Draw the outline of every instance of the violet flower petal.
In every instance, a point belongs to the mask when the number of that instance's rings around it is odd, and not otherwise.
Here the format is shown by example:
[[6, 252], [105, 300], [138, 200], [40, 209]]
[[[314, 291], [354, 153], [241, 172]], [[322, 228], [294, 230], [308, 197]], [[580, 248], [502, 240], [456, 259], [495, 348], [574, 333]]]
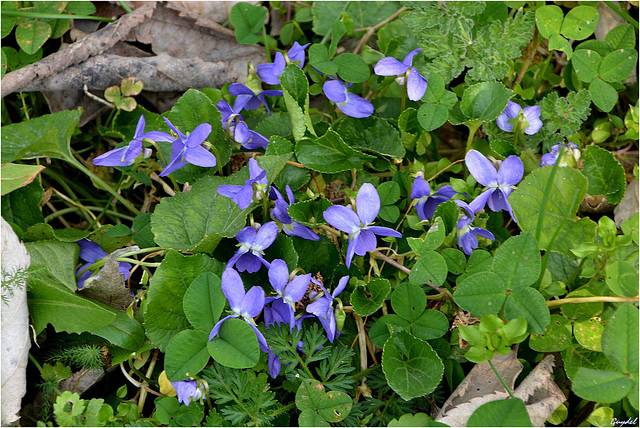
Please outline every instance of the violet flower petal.
[[376, 189], [371, 183], [364, 183], [361, 187], [356, 198], [356, 207], [357, 213], [363, 225], [367, 225], [373, 222], [379, 213], [380, 207], [380, 198]]
[[517, 185], [522, 179], [524, 174], [524, 166], [522, 161], [515, 155], [511, 155], [504, 160], [500, 166], [497, 175], [497, 180], [500, 185], [504, 185], [511, 186]]
[[280, 259], [274, 259], [271, 263], [268, 273], [269, 280], [274, 289], [279, 295], [283, 295], [284, 289], [287, 284], [289, 280], [289, 271], [285, 261]]
[[258, 286], [254, 286], [249, 290], [243, 298], [241, 304], [241, 312], [244, 318], [254, 318], [259, 315], [262, 310], [264, 306], [265, 298], [265, 294], [263, 289]]
[[408, 67], [409, 67], [412, 65], [413, 59], [421, 50], [421, 48], [418, 48], [412, 51], [408, 54], [406, 56], [403, 60], [402, 63]]
[[340, 81], [336, 80], [328, 80], [323, 85], [323, 91], [329, 100], [333, 101], [335, 103], [342, 103], [347, 101], [347, 90], [345, 86]]
[[245, 296], [245, 289], [241, 278], [238, 272], [231, 268], [226, 268], [222, 275], [221, 282], [221, 286], [223, 293], [229, 302], [232, 311], [238, 314], [241, 314], [243, 300]]
[[411, 68], [408, 75], [407, 84], [407, 94], [409, 99], [413, 101], [418, 101], [422, 99], [427, 90], [428, 84], [426, 79], [419, 74], [416, 68]]
[[472, 174], [476, 181], [484, 186], [495, 187], [498, 185], [498, 174], [495, 167], [493, 165], [483, 154], [475, 150], [470, 150], [465, 157], [465, 163], [470, 173]]
[[404, 64], [395, 58], [391, 57], [384, 57], [375, 64], [374, 69], [374, 73], [379, 76], [395, 76], [403, 74], [409, 69], [409, 65]]
[[328, 208], [324, 211], [323, 216], [326, 221], [332, 226], [344, 232], [351, 234], [359, 230], [361, 226], [361, 222], [359, 216], [352, 210], [344, 206], [336, 205]]
[[216, 157], [210, 152], [201, 146], [197, 146], [193, 147], [188, 147], [184, 155], [186, 161], [191, 164], [202, 167], [212, 167], [216, 166], [217, 162]]

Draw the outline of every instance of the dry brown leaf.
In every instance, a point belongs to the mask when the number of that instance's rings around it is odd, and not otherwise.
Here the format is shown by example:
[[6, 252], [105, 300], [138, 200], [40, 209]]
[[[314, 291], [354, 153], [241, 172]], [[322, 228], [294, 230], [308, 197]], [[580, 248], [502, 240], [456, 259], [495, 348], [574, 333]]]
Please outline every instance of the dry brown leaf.
[[[534, 426], [544, 426], [544, 422], [566, 399], [562, 392], [552, 379], [550, 373], [553, 368], [554, 356], [547, 355], [514, 391], [513, 387], [516, 379], [522, 369], [522, 365], [517, 358], [517, 349], [513, 349], [507, 356], [499, 355], [493, 358], [492, 362], [507, 384], [516, 396], [524, 401], [531, 420]], [[487, 362], [484, 362], [475, 366], [447, 400], [436, 416], [435, 420], [452, 426], [465, 426], [472, 413], [482, 405], [491, 401], [506, 399], [510, 397]]]
[[614, 219], [617, 226], [620, 227], [623, 221], [630, 219], [633, 215], [639, 211], [639, 181], [635, 177], [628, 185], [626, 189], [625, 195], [621, 202], [614, 208]]

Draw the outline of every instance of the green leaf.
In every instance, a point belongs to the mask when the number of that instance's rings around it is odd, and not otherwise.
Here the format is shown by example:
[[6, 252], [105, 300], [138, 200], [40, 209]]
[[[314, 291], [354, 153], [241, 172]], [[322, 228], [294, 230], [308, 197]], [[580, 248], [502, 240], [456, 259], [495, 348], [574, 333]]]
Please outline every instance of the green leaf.
[[[271, 139], [275, 136], [286, 137], [292, 134], [292, 127], [291, 118], [289, 114], [285, 112], [272, 112], [272, 115], [268, 116], [258, 123], [254, 128], [255, 131]], [[266, 154], [275, 154], [269, 152], [272, 147], [272, 142], [270, 142], [267, 148]], [[278, 155], [282, 153], [274, 153]]]
[[565, 17], [560, 33], [568, 39], [579, 40], [583, 40], [593, 34], [598, 24], [599, 14], [596, 8], [588, 6], [577, 6], [569, 11]]
[[460, 107], [463, 113], [471, 120], [479, 120], [484, 122], [488, 122], [496, 119], [504, 110], [510, 97], [513, 92], [497, 82], [483, 82], [469, 87], [464, 91]]
[[593, 102], [599, 109], [605, 112], [608, 112], [612, 110], [618, 100], [618, 95], [615, 89], [609, 84], [599, 78], [595, 78], [591, 83], [589, 87], [589, 92]]
[[[583, 303], [570, 303], [563, 305], [561, 309], [563, 315], [570, 319], [579, 320], [599, 315], [603, 310], [604, 302], [595, 301], [597, 302]], [[594, 295], [589, 289], [581, 288], [571, 292], [566, 296], [567, 298], [582, 297], [593, 297]]]
[[400, 137], [398, 132], [389, 122], [384, 119], [376, 117], [371, 117], [358, 119], [350, 117], [345, 117], [340, 124], [337, 131], [345, 142], [352, 148], [398, 159], [404, 158], [405, 150], [400, 141]]
[[564, 364], [566, 374], [569, 379], [574, 380], [579, 369], [579, 368], [583, 367], [595, 370], [616, 371], [615, 367], [610, 362], [606, 356], [601, 352], [590, 351], [586, 349], [574, 342], [566, 349], [561, 353]]
[[174, 336], [167, 347], [165, 356], [164, 365], [167, 377], [169, 381], [176, 382], [184, 380], [199, 373], [205, 367], [209, 360], [210, 356], [207, 347], [209, 333], [204, 331], [190, 330], [184, 330]]
[[610, 46], [612, 50], [623, 49], [635, 49], [636, 43], [635, 31], [632, 25], [626, 23], [617, 26], [609, 31], [605, 36], [605, 43]]
[[236, 40], [241, 44], [252, 45], [257, 43], [261, 40], [260, 33], [264, 25], [267, 14], [267, 9], [263, 7], [244, 2], [240, 2], [233, 5], [229, 15], [230, 20], [235, 29]]
[[555, 352], [567, 349], [571, 344], [571, 328], [570, 321], [566, 318], [560, 315], [551, 315], [549, 324], [547, 325], [543, 334], [537, 333], [532, 333], [529, 342], [529, 346], [534, 350], [540, 352]]
[[394, 314], [387, 314], [376, 320], [369, 333], [369, 337], [372, 343], [381, 348], [383, 347], [385, 342], [391, 335], [392, 330], [397, 332], [402, 329], [406, 331], [410, 331], [411, 327], [410, 323], [398, 315]]
[[539, 234], [538, 243], [540, 249], [554, 250], [566, 255], [571, 255], [570, 250], [573, 242], [576, 246], [579, 242], [589, 241], [595, 238], [595, 223], [587, 218], [575, 221], [575, 215], [587, 191], [588, 181], [579, 171], [566, 167], [558, 167], [555, 171], [555, 176], [552, 177], [553, 167], [544, 167], [536, 170], [525, 178], [508, 199], [520, 227], [524, 231]]
[[433, 418], [424, 413], [418, 413], [414, 414], [408, 413], [403, 415], [398, 419], [393, 419], [388, 423], [387, 427], [422, 427], [443, 426], [447, 426], [446, 424], [435, 422]]
[[221, 325], [219, 333], [207, 346], [209, 353], [216, 362], [228, 367], [241, 369], [254, 367], [259, 362], [260, 352], [257, 338], [255, 333], [248, 324], [241, 320], [236, 318], [230, 318]]
[[81, 113], [81, 109], [76, 110], [68, 110], [35, 118], [31, 120], [9, 125], [2, 127], [1, 143], [2, 163], [12, 162], [27, 157], [40, 157], [44, 155], [53, 158], [67, 160], [75, 160], [70, 150], [69, 144], [72, 135], [78, 124]]
[[306, 138], [298, 141], [296, 145], [296, 155], [300, 163], [312, 170], [324, 173], [335, 173], [345, 171], [352, 169], [362, 169], [363, 166], [361, 157], [363, 154], [353, 149], [345, 143], [339, 134], [334, 131], [330, 130], [324, 135], [316, 139], [312, 139]]
[[12, 191], [30, 184], [45, 167], [38, 165], [28, 165], [9, 163], [4, 163], [1, 168], [2, 172], [1, 176], [1, 194], [3, 196]]
[[412, 249], [417, 255], [421, 255], [424, 252], [431, 250], [435, 250], [442, 245], [446, 236], [443, 219], [437, 216], [433, 221], [432, 225], [427, 232], [425, 238], [407, 238], [408, 243]]
[[370, 71], [369, 67], [363, 59], [358, 55], [351, 53], [343, 53], [334, 58], [333, 63], [337, 65], [340, 78], [347, 82], [358, 83], [366, 81], [370, 75]]
[[544, 333], [546, 327], [550, 322], [550, 313], [543, 296], [539, 291], [529, 287], [518, 288], [512, 289], [510, 295], [507, 297], [505, 305], [505, 317], [509, 320], [518, 318], [524, 316], [528, 325], [529, 331], [535, 333]]
[[[590, 113], [591, 100], [588, 89], [582, 89], [577, 92], [572, 91], [565, 97], [560, 97], [556, 91], [551, 92], [543, 99], [539, 103], [541, 110], [541, 119], [544, 125], [539, 134], [542, 139], [552, 145], [557, 143], [558, 138], [566, 137], [575, 133], [579, 130], [582, 124], [588, 117]], [[570, 64], [566, 67], [570, 67], [571, 63]], [[560, 137], [558, 135], [559, 130]]]
[[583, 174], [588, 178], [588, 193], [591, 195], [607, 195], [607, 200], [612, 204], [619, 203], [623, 196], [626, 186], [625, 172], [622, 166], [610, 151], [594, 145], [589, 145], [586, 149], [583, 166]]
[[611, 318], [605, 328], [602, 338], [602, 351], [620, 372], [638, 375], [639, 361], [638, 351], [639, 345], [639, 331], [638, 327], [639, 323], [638, 309], [630, 303], [625, 303], [619, 308]]
[[[248, 176], [248, 166], [230, 177], [206, 176], [197, 181], [189, 192], [176, 194], [172, 197], [165, 197], [156, 207], [151, 219], [151, 227], [156, 241], [161, 247], [179, 250], [202, 252], [210, 252], [214, 250], [223, 237], [232, 238], [245, 226], [245, 220], [248, 212], [255, 207], [251, 205], [244, 210], [240, 210], [237, 204], [230, 199], [217, 193], [217, 187], [224, 184], [243, 185]], [[278, 156], [261, 156], [257, 161], [266, 172], [269, 183], [279, 173], [289, 157], [287, 154]]]
[[376, 312], [381, 307], [391, 290], [391, 286], [388, 280], [380, 278], [372, 280], [361, 286], [357, 286], [351, 294], [350, 301], [355, 312], [362, 317], [368, 316]]
[[416, 321], [425, 310], [426, 306], [426, 296], [423, 290], [418, 285], [405, 282], [398, 285], [391, 298], [391, 304], [394, 311], [402, 318], [410, 322]]
[[285, 261], [290, 272], [293, 272], [298, 266], [299, 257], [292, 242], [292, 238], [283, 233], [282, 234], [278, 234], [273, 244], [266, 249], [264, 255], [267, 260], [272, 260], [279, 258]]
[[340, 262], [340, 255], [336, 246], [329, 238], [324, 235], [320, 235], [320, 241], [312, 241], [297, 237], [292, 238], [295, 250], [299, 256], [298, 266], [306, 272], [311, 272], [315, 273], [320, 272], [323, 278], [328, 279], [332, 276], [335, 268]]
[[424, 251], [419, 254], [419, 257], [416, 263], [412, 268], [409, 277], [410, 282], [417, 285], [427, 284], [431, 284], [439, 286], [443, 284], [446, 279], [448, 271], [446, 263], [444, 259], [439, 253], [432, 251]]
[[[232, 149], [230, 143], [227, 139], [221, 124], [222, 116], [210, 99], [203, 92], [193, 89], [189, 89], [180, 97], [171, 110], [165, 115], [172, 123], [176, 127], [186, 135], [194, 130], [198, 125], [206, 123], [211, 124], [212, 130], [206, 140], [212, 144], [215, 148], [214, 153], [218, 162], [221, 166], [227, 164], [230, 158]], [[149, 129], [153, 129], [149, 123], [145, 124]]]
[[549, 50], [555, 50], [562, 51], [567, 53], [567, 59], [570, 60], [573, 56], [573, 51], [571, 45], [566, 38], [558, 34], [551, 35], [549, 42]]
[[133, 238], [135, 243], [142, 248], [146, 248], [155, 247], [156, 245], [153, 234], [151, 230], [151, 213], [143, 213], [135, 217], [133, 224], [133, 228], [135, 232]]
[[331, 202], [327, 199], [323, 198], [312, 200], [308, 200], [295, 203], [289, 206], [287, 210], [293, 220], [310, 227], [316, 227], [320, 224], [327, 224], [323, 217], [323, 213], [328, 207], [332, 206]]
[[593, 319], [587, 319], [580, 321], [576, 321], [573, 326], [573, 330], [574, 336], [578, 343], [586, 349], [598, 352], [602, 352], [601, 340], [604, 329], [602, 322], [597, 319], [591, 318]]
[[468, 311], [474, 316], [479, 317], [485, 314], [496, 314], [501, 310], [502, 306], [505, 301], [507, 288], [503, 279], [494, 273], [490, 272], [479, 272], [467, 277], [459, 283], [453, 295], [455, 302], [462, 308]]
[[448, 119], [449, 111], [447, 107], [441, 104], [435, 104], [425, 103], [420, 106], [417, 115], [418, 120], [423, 129], [429, 132], [433, 131], [441, 127]]
[[309, 104], [309, 83], [303, 71], [296, 65], [290, 63], [285, 69], [280, 78], [284, 101], [291, 118], [293, 135], [295, 140], [298, 141], [304, 136], [307, 129], [315, 135], [308, 112]]
[[385, 343], [382, 356], [382, 367], [389, 386], [405, 400], [426, 395], [434, 391], [442, 379], [444, 371], [444, 366], [440, 358], [427, 342], [416, 338], [402, 330], [396, 335], [389, 338]]
[[560, 32], [564, 18], [564, 14], [559, 6], [553, 5], [539, 7], [535, 12], [535, 18], [538, 30], [542, 37], [549, 39], [551, 36]]
[[226, 303], [226, 299], [222, 291], [220, 278], [215, 274], [211, 272], [205, 272], [201, 274], [192, 282], [184, 295], [183, 304], [183, 308], [185, 315], [193, 327], [197, 330], [206, 331], [210, 331], [219, 319]]
[[27, 54], [32, 55], [41, 48], [51, 35], [52, 29], [48, 23], [35, 19], [28, 19], [18, 24], [15, 33], [15, 37], [18, 44]]
[[2, 216], [6, 221], [14, 223], [24, 230], [29, 228], [34, 225], [39, 224], [44, 222], [44, 218], [40, 204], [42, 200], [44, 192], [42, 186], [37, 180], [23, 187], [15, 190], [1, 197], [1, 210]]
[[[101, 337], [108, 340], [111, 344], [130, 351], [138, 351], [143, 344], [146, 338], [144, 330], [141, 324], [137, 321], [131, 318], [126, 314], [122, 312], [115, 312], [116, 318], [112, 323], [104, 327], [90, 330], [90, 333]], [[104, 309], [114, 312], [110, 308], [103, 306]]]
[[449, 322], [446, 316], [441, 311], [430, 309], [426, 309], [421, 316], [412, 323], [411, 329], [411, 333], [419, 339], [430, 340], [439, 338], [445, 335], [449, 330]]
[[633, 297], [638, 295], [638, 290], [639, 276], [638, 271], [632, 264], [619, 260], [606, 265], [606, 283], [612, 291], [618, 295], [629, 297]]
[[[84, 231], [76, 229], [53, 229], [49, 224], [39, 223], [28, 228], [23, 236], [24, 242], [32, 241], [55, 240], [65, 242], [74, 243], [79, 240], [89, 237], [93, 233], [90, 231]], [[107, 226], [103, 226], [105, 229]]]
[[329, 56], [329, 52], [328, 48], [324, 45], [315, 43], [309, 47], [309, 64], [317, 69], [321, 72], [328, 75], [336, 74], [338, 71], [338, 65], [330, 60]]
[[528, 427], [533, 426], [530, 419], [524, 402], [518, 398], [513, 399], [497, 400], [488, 402], [477, 408], [469, 418], [466, 426], [473, 427], [489, 426], [500, 427]]
[[506, 284], [508, 289], [522, 288], [533, 284], [538, 278], [540, 271], [541, 261], [540, 252], [534, 236], [528, 232], [523, 232], [518, 236], [512, 237], [506, 240], [494, 254], [492, 270], [502, 277]]
[[106, 309], [88, 299], [80, 297], [64, 286], [53, 280], [48, 280], [41, 276], [29, 278], [28, 302], [30, 318], [32, 316], [35, 333], [39, 334], [50, 322], [57, 332], [65, 331], [69, 333], [80, 333], [103, 328], [115, 321], [116, 317], [114, 312]]
[[71, 291], [77, 291], [77, 286], [75, 272], [80, 247], [77, 244], [71, 243], [52, 241], [38, 241], [25, 244], [26, 248], [30, 255], [31, 261], [30, 270], [37, 274], [42, 271], [46, 272], [51, 278]]
[[460, 275], [464, 270], [466, 266], [466, 258], [464, 254], [459, 250], [451, 248], [445, 248], [441, 254], [445, 260], [448, 269], [452, 274], [456, 275]]
[[574, 53], [571, 61], [573, 68], [580, 80], [587, 83], [591, 82], [597, 78], [600, 66], [602, 62], [602, 57], [594, 50], [587, 49], [585, 50], [579, 50]]
[[145, 312], [145, 326], [148, 336], [158, 348], [164, 351], [175, 334], [190, 327], [190, 324], [183, 309], [183, 299], [189, 287], [195, 279], [205, 272], [213, 272], [219, 275], [223, 269], [223, 264], [204, 255], [183, 256], [176, 252], [170, 251], [157, 269], [150, 283]]
[[621, 373], [610, 371], [596, 370], [580, 367], [573, 381], [573, 392], [578, 396], [587, 400], [602, 403], [613, 403], [622, 399], [629, 394], [634, 385], [634, 381]]
[[302, 411], [299, 420], [299, 426], [329, 426], [328, 422], [338, 422], [346, 418], [350, 413], [353, 403], [352, 399], [345, 393], [338, 391], [331, 391], [325, 392], [324, 387], [320, 382], [310, 379], [306, 379], [300, 385], [296, 393], [295, 402], [298, 409]]
[[615, 50], [604, 57], [599, 68], [599, 77], [606, 82], [623, 82], [628, 78], [635, 68], [638, 58], [638, 54], [633, 48], [629, 49], [625, 49]]

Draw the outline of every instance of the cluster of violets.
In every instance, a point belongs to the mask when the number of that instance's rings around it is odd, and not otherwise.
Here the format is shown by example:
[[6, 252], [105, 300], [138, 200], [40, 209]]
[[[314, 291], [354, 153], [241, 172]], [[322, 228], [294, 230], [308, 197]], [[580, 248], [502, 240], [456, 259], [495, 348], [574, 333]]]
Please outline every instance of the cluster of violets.
[[[242, 319], [255, 333], [261, 350], [267, 353], [269, 370], [273, 378], [280, 373], [280, 362], [254, 321], [262, 312], [267, 329], [280, 324], [288, 324], [291, 331], [295, 328], [300, 329], [304, 319], [316, 317], [323, 327], [331, 343], [340, 334], [335, 315], [341, 311], [342, 304], [337, 297], [347, 285], [349, 276], [342, 277], [332, 293], [310, 274], [292, 276], [284, 260], [265, 261], [264, 252], [275, 240], [279, 231], [308, 240], [320, 240], [319, 236], [311, 229], [293, 220], [288, 212], [288, 206], [296, 201], [288, 185], [284, 195], [274, 187], [268, 188], [266, 173], [252, 157], [248, 164], [250, 176], [243, 185], [222, 185], [217, 188], [218, 193], [233, 200], [240, 209], [246, 209], [251, 203], [269, 197], [273, 202], [272, 221], [242, 229], [236, 236], [239, 248], [228, 262], [222, 277], [222, 290], [230, 305], [231, 314], [221, 319], [211, 330], [209, 341], [217, 336], [223, 323], [232, 318]], [[518, 156], [510, 156], [502, 161], [491, 160], [477, 150], [470, 150], [464, 159], [470, 173], [485, 189], [469, 203], [463, 200], [467, 195], [458, 193], [449, 184], [434, 190], [420, 172], [414, 181], [411, 193], [419, 219], [429, 222], [441, 202], [453, 200], [462, 210], [458, 223], [458, 246], [469, 256], [478, 245], [478, 237], [495, 240], [491, 231], [472, 226], [476, 214], [487, 207], [494, 212], [507, 211], [515, 221], [508, 198], [523, 177], [524, 167]], [[110, 151], [93, 159], [94, 165], [123, 167], [132, 165], [139, 156], [150, 157], [149, 149], [143, 149], [143, 140], [172, 143], [170, 161], [159, 176], [166, 176], [188, 164], [206, 167], [216, 166], [216, 158], [206, 147], [205, 141], [213, 129], [210, 124], [201, 124], [186, 136], [164, 117], [174, 136], [158, 131], [144, 132], [145, 120], [141, 115], [132, 140], [127, 145]], [[356, 196], [355, 207], [331, 206], [323, 214], [328, 224], [349, 236], [345, 263], [349, 267], [355, 255], [363, 256], [377, 248], [377, 236], [403, 237], [397, 230], [372, 225], [380, 210], [380, 198], [373, 184], [364, 183]], [[249, 128], [241, 114], [242, 110], [254, 110], [263, 105], [271, 115], [265, 96], [282, 96], [282, 90], [256, 90], [235, 82], [229, 86], [229, 93], [236, 98], [233, 106], [222, 100], [215, 104], [222, 116], [222, 126], [232, 140], [245, 150], [266, 149], [269, 142], [268, 138]], [[392, 56], [381, 59], [374, 67], [375, 74], [382, 76], [397, 76], [397, 82], [405, 87], [409, 100], [421, 100], [427, 89], [427, 81], [412, 64], [420, 49], [412, 50], [401, 62]], [[362, 119], [373, 114], [374, 108], [370, 102], [348, 91], [350, 85], [336, 76], [328, 76], [322, 91], [346, 115]], [[533, 135], [542, 128], [539, 106], [522, 107], [510, 100], [504, 111], [497, 119], [497, 126], [504, 131]], [[276, 53], [273, 63], [259, 65], [256, 70], [258, 77], [268, 85], [278, 85], [287, 64], [293, 63], [304, 68], [306, 46], [296, 42], [287, 53]], [[96, 268], [108, 254], [96, 244], [86, 239], [78, 242], [81, 248], [80, 257], [87, 262], [77, 271], [78, 287], [82, 288], [85, 280], [97, 272]], [[256, 272], [266, 267], [273, 292], [267, 297], [262, 287], [256, 286], [246, 291], [239, 272]], [[202, 388], [195, 379], [172, 383], [177, 392], [179, 401], [185, 404], [203, 397]], [[562, 149], [575, 149], [577, 145], [560, 143], [543, 156], [540, 166], [554, 166]], [[296, 315], [296, 304], [306, 297], [310, 300], [303, 314]], [[132, 265], [120, 262], [119, 271], [127, 279]], [[305, 353], [301, 342], [297, 351]]]
[[[150, 156], [150, 150], [143, 150], [143, 140], [147, 139], [153, 142], [171, 142], [171, 155], [167, 165], [159, 175], [163, 177], [189, 164], [205, 167], [214, 167], [217, 163], [216, 157], [203, 145], [213, 129], [210, 124], [201, 124], [187, 135], [180, 131], [166, 118], [164, 119], [171, 130], [175, 133], [175, 137], [167, 133], [159, 131], [144, 132], [145, 121], [142, 115], [137, 125], [133, 139], [127, 145], [112, 150], [97, 157], [93, 161], [94, 165], [103, 166], [124, 167], [132, 165], [141, 153], [145, 158]], [[255, 90], [243, 84], [234, 83], [229, 86], [229, 94], [236, 97], [233, 107], [226, 101], [220, 100], [216, 105], [222, 116], [222, 126], [230, 138], [245, 150], [266, 149], [270, 139], [248, 128], [240, 111], [257, 109], [263, 104], [271, 115], [265, 96], [282, 96], [282, 90]], [[380, 76], [398, 76], [399, 83], [405, 85], [409, 99], [416, 101], [423, 97], [427, 89], [427, 79], [420, 75], [416, 68], [411, 66], [413, 59], [420, 49], [416, 49], [407, 55], [402, 62], [392, 57], [384, 57], [374, 66], [374, 72]], [[346, 115], [357, 118], [372, 116], [375, 107], [367, 100], [347, 90], [352, 85], [343, 81], [337, 76], [329, 76], [323, 87], [323, 93]], [[295, 42], [287, 53], [277, 52], [273, 63], [257, 65], [256, 71], [259, 79], [270, 85], [279, 85], [281, 76], [288, 64], [296, 64], [302, 69], [305, 64], [305, 49], [309, 44], [301, 45]]]

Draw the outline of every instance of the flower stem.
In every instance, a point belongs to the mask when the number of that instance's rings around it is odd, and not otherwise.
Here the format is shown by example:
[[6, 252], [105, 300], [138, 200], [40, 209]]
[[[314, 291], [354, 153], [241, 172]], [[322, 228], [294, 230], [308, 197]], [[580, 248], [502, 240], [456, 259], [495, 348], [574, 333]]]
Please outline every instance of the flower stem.
[[513, 393], [506, 383], [493, 364], [491, 359], [489, 359], [488, 362], [491, 367], [496, 375], [511, 398], [513, 399], [517, 398], [513, 395]]
[[267, 59], [267, 62], [271, 63], [272, 61], [270, 51], [267, 34], [266, 25], [263, 25], [263, 42], [264, 42]]
[[634, 302], [639, 302], [639, 296], [633, 297], [602, 296], [590, 296], [588, 297], [579, 297], [569, 298], [554, 300], [547, 301], [547, 306], [550, 307], [559, 306], [564, 304], [577, 303], [607, 302], [613, 303]]
[[130, 202], [117, 192], [110, 186], [106, 183], [99, 177], [92, 172], [82, 164], [74, 158], [64, 159], [71, 164], [91, 178], [94, 182], [98, 184], [105, 190], [113, 196], [120, 202], [130, 211], [136, 215], [140, 215], [140, 211], [136, 208]]
[[52, 19], [81, 19], [94, 20], [106, 22], [114, 22], [114, 19], [93, 16], [85, 15], [58, 14], [46, 13], [40, 13], [25, 11], [17, 11], [2, 10], [1, 14], [4, 16], [25, 17], [29, 18]]
[[614, 11], [628, 22], [637, 30], [639, 29], [639, 25], [638, 21], [634, 19], [631, 15], [624, 10], [615, 5], [616, 4], [612, 1], [604, 1], [604, 3], [608, 6]]
[[473, 120], [466, 123], [466, 125], [469, 129], [469, 134], [466, 145], [465, 154], [469, 152], [471, 150], [476, 132], [479, 129], [483, 122], [479, 120]]
[[287, 405], [280, 408], [271, 413], [271, 417], [274, 417], [286, 412], [287, 412], [292, 409], [296, 406], [296, 402], [292, 402]]

